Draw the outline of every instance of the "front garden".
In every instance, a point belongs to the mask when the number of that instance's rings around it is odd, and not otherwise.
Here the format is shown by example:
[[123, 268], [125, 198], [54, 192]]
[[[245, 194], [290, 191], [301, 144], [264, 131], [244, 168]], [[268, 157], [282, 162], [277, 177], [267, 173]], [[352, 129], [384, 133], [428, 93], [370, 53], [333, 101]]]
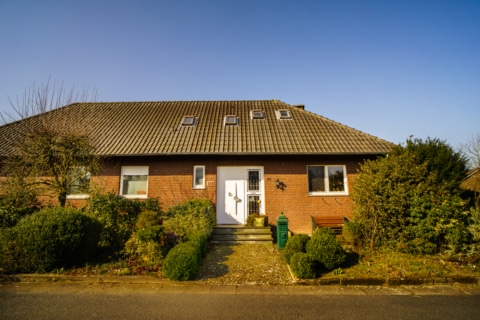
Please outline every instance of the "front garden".
[[206, 256], [207, 242], [215, 224], [215, 210], [210, 200], [191, 200], [162, 211], [157, 200], [134, 201], [110, 193], [93, 195], [88, 207], [83, 209], [47, 207], [22, 214], [16, 208], [2, 207], [0, 211], [1, 230], [0, 237], [0, 273], [10, 274], [17, 273], [72, 272], [80, 269], [84, 272], [114, 273], [123, 275], [138, 274], [163, 274], [170, 279], [179, 280], [188, 280], [194, 276], [202, 258]]

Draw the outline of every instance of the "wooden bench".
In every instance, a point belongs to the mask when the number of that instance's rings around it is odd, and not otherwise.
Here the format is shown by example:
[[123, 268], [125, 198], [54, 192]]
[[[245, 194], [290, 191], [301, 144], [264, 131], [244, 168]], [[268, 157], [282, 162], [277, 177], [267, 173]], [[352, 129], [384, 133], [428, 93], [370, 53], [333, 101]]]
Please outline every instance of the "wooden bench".
[[337, 235], [342, 234], [342, 229], [345, 222], [348, 222], [348, 219], [346, 217], [342, 216], [334, 215], [336, 216], [330, 215], [322, 215], [320, 216], [311, 216], [312, 224], [312, 234], [314, 233], [317, 228], [330, 228], [334, 230]]

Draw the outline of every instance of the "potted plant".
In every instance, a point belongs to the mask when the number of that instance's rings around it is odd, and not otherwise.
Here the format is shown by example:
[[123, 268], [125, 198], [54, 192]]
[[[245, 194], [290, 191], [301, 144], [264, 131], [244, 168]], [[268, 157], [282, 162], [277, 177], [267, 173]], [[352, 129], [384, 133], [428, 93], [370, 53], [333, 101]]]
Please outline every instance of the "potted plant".
[[250, 214], [247, 218], [247, 223], [246, 221], [247, 226], [252, 227], [264, 227], [268, 225], [268, 216], [259, 214], [260, 213], [252, 213], [254, 214]]

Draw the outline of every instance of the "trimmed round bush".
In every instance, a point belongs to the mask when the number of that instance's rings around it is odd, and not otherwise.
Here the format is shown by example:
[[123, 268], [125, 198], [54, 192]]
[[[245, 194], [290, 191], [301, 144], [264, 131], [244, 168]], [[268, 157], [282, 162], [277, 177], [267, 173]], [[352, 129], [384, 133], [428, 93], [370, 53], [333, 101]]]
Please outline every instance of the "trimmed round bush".
[[13, 227], [6, 231], [0, 239], [0, 268], [9, 273], [22, 272], [46, 272], [57, 268], [68, 267], [82, 264], [95, 256], [97, 252], [101, 226], [97, 220], [87, 216], [75, 209], [57, 208], [47, 208], [22, 219]]
[[310, 236], [306, 234], [296, 234], [289, 238], [285, 246], [284, 252], [284, 256], [286, 260], [287, 263], [290, 264], [290, 260], [292, 256], [296, 253], [301, 252], [306, 252], [306, 245], [310, 239]]
[[311, 279], [316, 277], [315, 267], [316, 263], [307, 253], [303, 252], [297, 252], [291, 257], [290, 262], [290, 268], [293, 274], [298, 278]]
[[205, 257], [207, 253], [208, 245], [208, 241], [207, 237], [203, 231], [193, 231], [191, 232], [185, 236], [184, 241], [194, 243], [199, 249], [200, 254], [200, 258], [205, 258]]
[[171, 280], [178, 280], [183, 281], [188, 280], [193, 278], [198, 270], [199, 264], [199, 248], [192, 243], [188, 242], [183, 243], [179, 244], [169, 251], [166, 257], [162, 267], [163, 272], [166, 277]]
[[328, 228], [318, 228], [313, 234], [311, 240], [307, 243], [306, 250], [308, 255], [314, 260], [318, 262], [327, 269], [330, 270], [334, 269], [340, 266], [344, 263], [346, 258], [346, 254], [340, 243], [337, 239], [334, 231]]

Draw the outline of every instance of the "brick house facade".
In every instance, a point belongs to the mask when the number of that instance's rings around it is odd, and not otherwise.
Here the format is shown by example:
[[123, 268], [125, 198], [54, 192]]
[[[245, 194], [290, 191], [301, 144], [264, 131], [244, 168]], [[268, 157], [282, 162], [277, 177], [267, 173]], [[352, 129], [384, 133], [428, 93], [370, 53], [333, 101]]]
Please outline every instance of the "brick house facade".
[[[83, 103], [70, 105], [54, 111], [62, 114], [62, 118], [86, 128], [102, 161], [102, 168], [99, 174], [91, 178], [91, 185], [101, 190], [111, 191], [133, 199], [158, 198], [164, 208], [192, 198], [208, 198], [215, 204], [218, 224], [244, 224], [249, 213], [267, 214], [272, 225], [282, 211], [289, 220], [289, 229], [295, 233], [311, 233], [310, 215], [336, 215], [350, 217], [352, 213], [352, 202], [350, 196], [354, 179], [360, 163], [386, 153], [391, 147], [390, 143], [304, 110], [303, 106], [292, 106], [276, 100], [263, 101], [226, 101]], [[0, 145], [7, 154], [9, 149], [8, 143], [12, 125], [0, 126]], [[14, 126], [33, 125], [42, 115], [13, 123]], [[69, 202], [80, 206], [87, 195], [70, 195]]]

